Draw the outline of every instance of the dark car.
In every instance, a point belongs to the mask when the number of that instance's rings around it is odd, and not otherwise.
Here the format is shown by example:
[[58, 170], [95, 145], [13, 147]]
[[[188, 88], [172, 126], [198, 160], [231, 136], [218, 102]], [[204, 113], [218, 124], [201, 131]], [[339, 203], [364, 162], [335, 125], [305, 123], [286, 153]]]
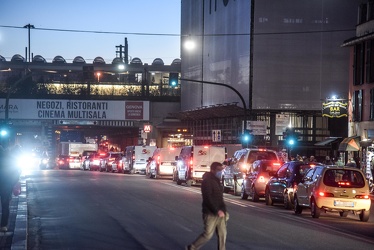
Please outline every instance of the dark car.
[[244, 177], [241, 192], [241, 199], [247, 199], [249, 195], [252, 201], [257, 201], [261, 198], [265, 197], [265, 191], [266, 183], [268, 182], [272, 175], [274, 175], [280, 167], [281, 163], [275, 160], [258, 160], [252, 163], [252, 171], [247, 173]]
[[67, 155], [59, 155], [56, 159], [56, 167], [59, 169], [68, 169], [69, 167], [69, 160], [68, 162], [69, 156]]
[[289, 209], [293, 208], [294, 197], [294, 190], [301, 181], [306, 171], [311, 168], [317, 165], [322, 165], [318, 163], [305, 163], [301, 161], [291, 161], [283, 164], [275, 174], [275, 175], [271, 177], [266, 186], [265, 193], [265, 197], [266, 205], [272, 205], [276, 202], [279, 203], [283, 203], [285, 208]]
[[254, 161], [259, 160], [273, 160], [280, 161], [276, 151], [271, 150], [267, 149], [257, 148], [244, 148], [236, 151], [233, 157], [226, 160], [224, 164], [226, 166], [222, 173], [222, 177], [221, 178], [224, 192], [227, 193], [232, 190], [235, 196], [240, 196], [241, 192], [242, 185], [245, 174], [253, 171], [252, 165]]

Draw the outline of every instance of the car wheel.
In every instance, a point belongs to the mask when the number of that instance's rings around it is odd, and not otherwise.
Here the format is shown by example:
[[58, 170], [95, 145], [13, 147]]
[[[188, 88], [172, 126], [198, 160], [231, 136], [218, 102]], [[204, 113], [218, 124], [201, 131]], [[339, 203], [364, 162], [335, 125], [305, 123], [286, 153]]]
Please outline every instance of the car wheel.
[[314, 199], [315, 198], [312, 198], [311, 205], [311, 214], [313, 218], [319, 218], [320, 216], [321, 209], [319, 208], [318, 207]]
[[363, 222], [367, 222], [369, 220], [370, 214], [370, 210], [366, 211], [367, 210], [362, 210], [360, 214], [359, 215], [360, 220]]
[[271, 198], [270, 194], [269, 189], [266, 189], [265, 194], [265, 201], [266, 205], [268, 205], [272, 206], [273, 204], [272, 198]]
[[236, 181], [234, 184], [234, 188], [233, 193], [234, 191], [234, 196], [238, 196], [242, 193], [239, 191], [239, 186], [238, 188], [239, 185]]
[[340, 217], [347, 217], [349, 212], [347, 211], [341, 211], [343, 212], [339, 212]]
[[246, 200], [248, 197], [248, 195], [245, 191], [244, 185], [242, 185], [241, 194], [242, 195], [240, 195], [242, 200]]
[[186, 183], [187, 188], [188, 187], [192, 186], [192, 180], [187, 180]]
[[298, 201], [296, 194], [294, 197], [294, 210], [295, 214], [301, 214], [303, 209], [299, 204]]
[[287, 209], [292, 209], [292, 204], [290, 200], [289, 194], [288, 193], [284, 193], [284, 208]]
[[251, 197], [253, 202], [258, 202], [259, 201], [259, 197], [257, 193], [256, 192], [254, 185], [252, 188], [252, 196]]

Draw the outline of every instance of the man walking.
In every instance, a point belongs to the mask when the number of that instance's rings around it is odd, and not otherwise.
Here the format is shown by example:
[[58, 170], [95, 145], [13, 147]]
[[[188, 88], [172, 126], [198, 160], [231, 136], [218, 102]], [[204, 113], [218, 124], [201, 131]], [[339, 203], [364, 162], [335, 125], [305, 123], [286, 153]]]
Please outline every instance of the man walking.
[[210, 172], [208, 172], [203, 175], [203, 179], [201, 187], [202, 197], [203, 198], [202, 207], [204, 227], [204, 232], [198, 236], [196, 240], [193, 243], [186, 247], [186, 249], [191, 250], [199, 249], [210, 240], [213, 236], [214, 232], [216, 232], [218, 239], [218, 250], [225, 250], [226, 238], [227, 233], [226, 228], [226, 223], [228, 219], [228, 214], [226, 210], [226, 206], [223, 199], [223, 194], [222, 187], [220, 181], [221, 174], [223, 169], [223, 165], [218, 162], [213, 162], [210, 167]]

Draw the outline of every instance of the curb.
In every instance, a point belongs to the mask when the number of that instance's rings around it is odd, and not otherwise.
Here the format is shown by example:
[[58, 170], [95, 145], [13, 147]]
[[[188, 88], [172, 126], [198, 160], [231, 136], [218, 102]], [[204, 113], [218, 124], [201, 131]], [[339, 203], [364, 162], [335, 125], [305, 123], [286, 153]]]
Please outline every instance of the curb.
[[21, 250], [27, 249], [27, 224], [28, 226], [27, 219], [28, 214], [27, 211], [27, 188], [26, 181], [25, 179], [21, 177], [21, 193], [18, 198], [19, 198], [15, 226], [11, 249], [14, 250]]

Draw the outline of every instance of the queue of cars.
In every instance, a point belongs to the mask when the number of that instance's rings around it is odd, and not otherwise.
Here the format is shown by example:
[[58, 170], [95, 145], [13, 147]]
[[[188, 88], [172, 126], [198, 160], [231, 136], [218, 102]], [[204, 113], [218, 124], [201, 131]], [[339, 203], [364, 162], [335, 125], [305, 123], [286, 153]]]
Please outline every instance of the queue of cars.
[[[313, 218], [319, 218], [322, 212], [336, 212], [342, 217], [346, 217], [350, 213], [358, 215], [360, 220], [366, 223], [369, 219], [371, 202], [369, 184], [363, 172], [359, 169], [345, 166], [325, 165], [315, 162], [306, 163], [301, 161], [282, 162], [278, 156], [277, 152], [269, 149], [249, 148], [237, 150], [231, 159], [226, 159], [227, 151], [225, 147], [217, 146], [187, 146], [179, 148], [160, 148], [145, 146], [132, 146], [127, 148], [124, 154], [120, 152], [108, 152], [104, 153], [92, 152], [86, 152], [79, 162], [80, 168], [84, 170], [126, 173], [142, 173], [148, 178], [171, 178], [178, 185], [185, 183], [187, 187], [201, 182], [204, 173], [210, 171], [209, 165], [214, 161], [222, 162], [226, 165], [221, 177], [223, 192], [233, 191], [233, 195], [239, 195], [244, 201], [250, 197], [252, 201], [257, 202], [261, 198], [265, 198], [265, 204], [270, 206], [280, 202], [286, 209], [293, 209], [295, 214], [301, 214], [304, 209], [309, 209]], [[58, 157], [57, 162], [61, 168], [65, 168], [71, 164], [75, 164], [77, 160], [73, 157]], [[134, 165], [138, 159], [138, 165]]]

